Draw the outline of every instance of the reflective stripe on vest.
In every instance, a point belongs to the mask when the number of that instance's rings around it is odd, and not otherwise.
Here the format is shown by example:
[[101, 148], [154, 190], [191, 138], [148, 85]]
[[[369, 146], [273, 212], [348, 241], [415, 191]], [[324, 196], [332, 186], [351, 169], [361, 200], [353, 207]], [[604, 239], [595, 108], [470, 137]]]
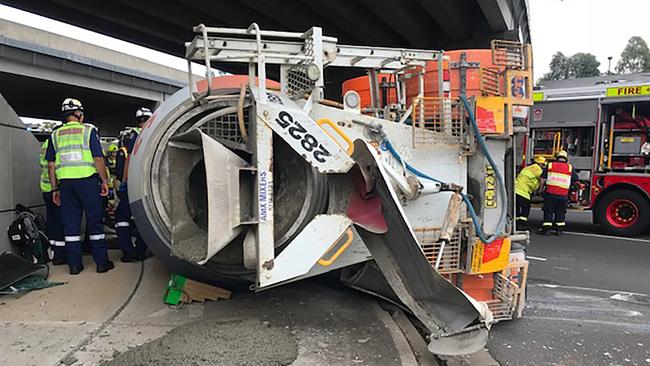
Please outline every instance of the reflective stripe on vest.
[[41, 172], [40, 177], [40, 187], [41, 191], [45, 193], [52, 191], [52, 187], [50, 182], [48, 170], [48, 162], [45, 157], [49, 143], [49, 138], [41, 145], [41, 150], [39, 156]]
[[76, 121], [66, 122], [66, 124], [55, 131], [52, 139], [56, 155], [55, 163], [56, 169], [56, 174], [58, 179], [79, 179], [88, 177], [96, 173], [96, 169], [94, 165], [94, 161], [90, 147], [90, 136], [92, 131], [92, 127], [84, 125]]
[[550, 194], [562, 196], [568, 196], [571, 181], [572, 171], [572, 167], [570, 164], [562, 162], [553, 162], [548, 165], [546, 185], [546, 192]]

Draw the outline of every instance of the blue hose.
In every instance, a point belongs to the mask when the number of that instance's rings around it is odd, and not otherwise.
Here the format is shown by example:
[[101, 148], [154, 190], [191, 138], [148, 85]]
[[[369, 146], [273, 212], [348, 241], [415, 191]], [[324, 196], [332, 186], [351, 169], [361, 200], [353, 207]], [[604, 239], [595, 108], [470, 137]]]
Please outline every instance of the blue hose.
[[[485, 140], [481, 134], [473, 113], [465, 96], [461, 95], [461, 99], [468, 113], [471, 125], [474, 130], [482, 152], [486, 157], [494, 172], [496, 177], [502, 202], [502, 208], [496, 232], [491, 236], [486, 238], [481, 226], [479, 219], [469, 198], [466, 194], [461, 193], [463, 200], [467, 207], [478, 237], [483, 242], [488, 244], [493, 242], [503, 233], [506, 222], [506, 212], [507, 198], [505, 192], [505, 182], [495, 162], [489, 152]], [[403, 160], [387, 138], [384, 138], [381, 145], [382, 150], [387, 150], [412, 173], [421, 178], [429, 180], [438, 183], [445, 183], [440, 180], [432, 177], [418, 170]]]

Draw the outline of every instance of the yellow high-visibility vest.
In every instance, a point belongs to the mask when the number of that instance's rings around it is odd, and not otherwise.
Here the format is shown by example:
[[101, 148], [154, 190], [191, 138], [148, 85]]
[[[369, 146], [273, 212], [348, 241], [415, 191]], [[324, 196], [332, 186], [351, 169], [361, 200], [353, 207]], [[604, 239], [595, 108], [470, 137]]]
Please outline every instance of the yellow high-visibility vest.
[[52, 188], [49, 177], [48, 168], [48, 162], [45, 158], [49, 143], [49, 138], [41, 145], [41, 150], [39, 156], [41, 172], [40, 177], [40, 188], [43, 193], [51, 192]]
[[540, 182], [540, 177], [543, 171], [541, 167], [537, 164], [532, 164], [524, 168], [523, 168], [517, 177], [515, 183], [515, 193], [525, 198], [530, 199], [533, 192], [539, 188]]
[[90, 139], [92, 127], [84, 125], [76, 121], [71, 121], [53, 132], [52, 139], [56, 155], [55, 163], [56, 167], [56, 174], [58, 179], [78, 179], [85, 178], [97, 173], [90, 147]]

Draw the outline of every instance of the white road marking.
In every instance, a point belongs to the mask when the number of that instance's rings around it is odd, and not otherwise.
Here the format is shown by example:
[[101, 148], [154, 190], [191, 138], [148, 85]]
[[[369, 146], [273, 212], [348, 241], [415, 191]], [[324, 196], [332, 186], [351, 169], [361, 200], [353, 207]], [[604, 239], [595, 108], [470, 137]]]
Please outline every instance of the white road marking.
[[567, 271], [571, 270], [571, 269], [567, 267], [557, 266], [553, 266], [552, 268], [560, 270]]
[[589, 236], [609, 239], [613, 239], [638, 242], [650, 243], [650, 240], [646, 239], [634, 238], [626, 237], [614, 236], [599, 234], [588, 233], [578, 232], [569, 231], [565, 231], [562, 233], [572, 235]]
[[526, 259], [530, 259], [538, 261], [542, 261], [543, 262], [547, 261], [547, 258], [531, 256], [527, 255], [529, 256], [526, 256]]
[[592, 319], [581, 319], [561, 317], [530, 316], [524, 316], [525, 319], [529, 319], [549, 321], [568, 322], [586, 323], [593, 324], [603, 325], [617, 327], [626, 327], [633, 328], [650, 331], [650, 324], [634, 323], [625, 323], [619, 322], [598, 320]]
[[554, 284], [544, 283], [533, 283], [528, 286], [540, 287], [553, 288], [568, 289], [573, 290], [590, 291], [603, 293], [616, 294], [626, 294], [638, 296], [646, 297], [650, 295], [645, 294], [619, 290], [612, 290], [595, 288], [574, 286], [567, 286]]
[[639, 294], [625, 293], [617, 293], [611, 296], [610, 295], [610, 299], [628, 302], [644, 305], [650, 304], [650, 299], [648, 296]]

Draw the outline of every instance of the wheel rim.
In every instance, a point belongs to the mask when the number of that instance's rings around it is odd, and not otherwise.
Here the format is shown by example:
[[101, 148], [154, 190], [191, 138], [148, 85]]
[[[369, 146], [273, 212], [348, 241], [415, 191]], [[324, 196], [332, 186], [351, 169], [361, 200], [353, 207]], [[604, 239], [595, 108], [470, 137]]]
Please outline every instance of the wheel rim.
[[625, 199], [616, 199], [608, 205], [606, 213], [606, 218], [611, 225], [618, 228], [629, 228], [637, 222], [639, 217], [639, 210], [636, 204], [629, 200]]

